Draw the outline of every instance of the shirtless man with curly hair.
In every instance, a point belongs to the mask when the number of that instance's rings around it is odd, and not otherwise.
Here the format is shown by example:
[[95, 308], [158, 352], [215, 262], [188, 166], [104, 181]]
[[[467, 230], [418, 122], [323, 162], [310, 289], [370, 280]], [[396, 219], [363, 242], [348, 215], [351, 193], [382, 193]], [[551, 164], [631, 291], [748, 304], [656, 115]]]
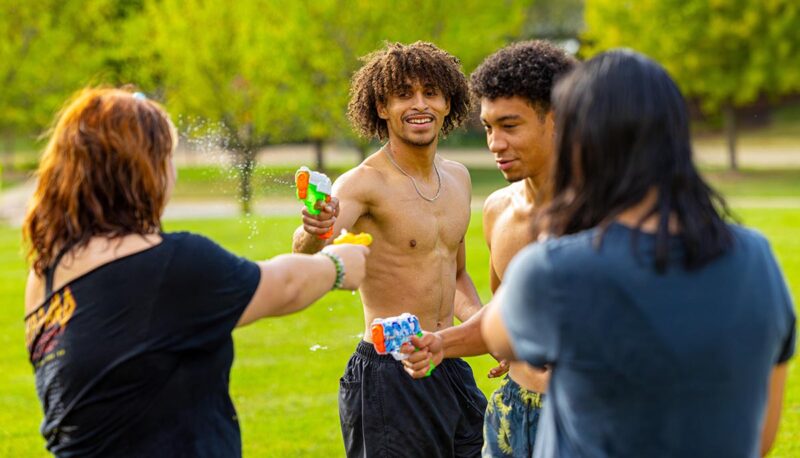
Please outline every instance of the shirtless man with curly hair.
[[340, 420], [347, 456], [392, 456], [457, 457], [479, 456], [482, 444], [482, 423], [487, 401], [476, 385], [470, 368], [462, 359], [445, 359], [422, 381], [414, 381], [392, 357], [375, 353], [368, 328], [374, 318], [394, 316], [407, 312], [418, 315], [422, 329], [433, 332], [453, 326], [454, 316], [465, 321], [480, 309], [480, 301], [465, 267], [464, 238], [470, 218], [471, 182], [467, 169], [461, 164], [437, 156], [437, 141], [466, 119], [470, 108], [468, 85], [457, 58], [429, 43], [417, 42], [409, 45], [391, 44], [364, 57], [365, 65], [353, 76], [348, 114], [355, 129], [363, 136], [386, 141], [383, 147], [337, 180], [333, 187], [334, 198], [316, 217], [303, 210], [303, 225], [294, 233], [293, 251], [311, 253], [320, 250], [327, 242], [317, 237], [332, 228], [336, 234], [342, 229], [373, 234], [374, 240], [360, 292], [364, 308], [365, 332], [340, 381], [339, 402]]

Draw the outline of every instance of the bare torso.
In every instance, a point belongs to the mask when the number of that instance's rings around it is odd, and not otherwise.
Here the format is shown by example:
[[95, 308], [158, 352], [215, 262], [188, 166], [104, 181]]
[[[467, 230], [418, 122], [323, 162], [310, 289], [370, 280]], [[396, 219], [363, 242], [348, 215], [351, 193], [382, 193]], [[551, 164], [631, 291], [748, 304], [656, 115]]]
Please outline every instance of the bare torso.
[[[495, 192], [487, 198], [484, 208], [484, 233], [490, 249], [490, 258], [492, 282], [491, 286], [493, 292], [497, 289], [510, 262], [516, 254], [533, 241], [531, 228], [532, 214], [535, 207], [526, 196], [525, 181], [520, 181], [512, 184]], [[515, 362], [510, 365], [509, 374], [512, 379], [524, 388], [538, 392], [545, 392], [549, 377], [549, 371], [533, 367], [523, 362]]]
[[[415, 189], [410, 178], [400, 173], [383, 152], [371, 156], [363, 163], [337, 181], [333, 191], [341, 201], [341, 214], [336, 227], [337, 232], [351, 218], [347, 207], [357, 201], [356, 205], [360, 210], [350, 231], [371, 233], [374, 240], [368, 260], [366, 277], [360, 289], [365, 318], [365, 340], [370, 341], [369, 326], [374, 319], [398, 315], [407, 312], [417, 315], [424, 330], [432, 331], [452, 326], [457, 267], [456, 258], [469, 222], [471, 187], [467, 170], [460, 164], [436, 157], [435, 161], [441, 176], [441, 194], [432, 202], [423, 199]], [[420, 192], [427, 197], [434, 197], [438, 184], [435, 176], [433, 180], [417, 182]]]

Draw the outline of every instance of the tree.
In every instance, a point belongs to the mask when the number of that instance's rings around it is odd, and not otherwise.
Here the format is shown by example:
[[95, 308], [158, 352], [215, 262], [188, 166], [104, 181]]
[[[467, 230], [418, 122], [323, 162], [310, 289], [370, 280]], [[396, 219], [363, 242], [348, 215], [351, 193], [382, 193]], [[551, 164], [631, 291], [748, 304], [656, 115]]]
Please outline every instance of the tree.
[[800, 4], [792, 0], [643, 0], [635, 2], [619, 2], [615, 0], [593, 0], [587, 2], [585, 11], [586, 33], [586, 54], [591, 55], [609, 48], [625, 46], [639, 50], [662, 63], [675, 79], [686, 96], [699, 99], [704, 112], [711, 114], [723, 113], [731, 169], [737, 170], [735, 112], [736, 107], [750, 103], [760, 96], [777, 96], [800, 90]]
[[368, 144], [362, 139], [357, 139], [349, 128], [345, 116], [350, 76], [361, 66], [360, 57], [382, 46], [385, 41], [413, 42], [419, 40], [432, 41], [460, 58], [466, 70], [471, 70], [488, 54], [512, 39], [519, 36], [530, 1], [506, 1], [490, 8], [483, 2], [472, 0], [429, 3], [396, 3], [388, 4], [366, 1], [319, 0], [314, 2], [297, 2], [286, 5], [283, 14], [295, 28], [289, 35], [298, 37], [286, 56], [297, 68], [292, 73], [299, 81], [297, 96], [303, 109], [302, 125], [307, 138], [316, 145], [318, 168], [323, 168], [322, 144], [333, 139], [346, 139], [354, 143], [364, 156]]
[[298, 102], [292, 95], [295, 83], [284, 49], [294, 37], [287, 36], [288, 25], [282, 14], [282, 5], [273, 1], [252, 1], [231, 3], [222, 8], [216, 2], [199, 0], [165, 0], [148, 4], [145, 15], [149, 29], [146, 36], [151, 40], [150, 49], [156, 60], [153, 69], [159, 74], [168, 107], [174, 113], [219, 124], [224, 133], [226, 146], [234, 152], [240, 178], [239, 195], [243, 213], [250, 213], [252, 197], [252, 178], [257, 151], [263, 146], [297, 139]]
[[15, 138], [20, 135], [28, 136], [42, 131], [68, 96], [88, 84], [101, 82], [107, 51], [114, 34], [115, 18], [114, 3], [110, 0], [100, 0], [84, 4], [51, 0], [23, 2], [6, 0], [0, 2], [0, 82], [0, 132], [3, 138], [4, 158], [13, 153]]
[[150, 28], [142, 33], [149, 42], [141, 50], [153, 57], [152, 71], [159, 76], [149, 79], [160, 83], [169, 109], [174, 113], [221, 124], [226, 134], [227, 144], [235, 153], [240, 170], [240, 195], [243, 211], [249, 212], [252, 195], [251, 178], [257, 151], [267, 144], [309, 140], [317, 146], [318, 168], [324, 168], [322, 146], [331, 139], [354, 139], [345, 117], [350, 77], [360, 65], [359, 57], [381, 46], [385, 40], [408, 42], [419, 40], [433, 41], [462, 59], [467, 70], [474, 68], [483, 57], [519, 34], [529, 1], [506, 1], [503, 8], [487, 6], [477, 0], [450, 1], [439, 4], [388, 4], [358, 0], [347, 2], [332, 0], [285, 2], [259, 0], [238, 2], [220, 10], [215, 2], [199, 0], [165, 0], [147, 4], [144, 23]]

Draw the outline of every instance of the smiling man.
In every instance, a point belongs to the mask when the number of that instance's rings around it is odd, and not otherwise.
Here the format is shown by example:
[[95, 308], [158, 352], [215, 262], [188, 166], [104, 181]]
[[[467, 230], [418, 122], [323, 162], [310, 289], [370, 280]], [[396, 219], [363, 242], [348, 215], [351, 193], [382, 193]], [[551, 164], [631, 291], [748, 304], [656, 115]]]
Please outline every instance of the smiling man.
[[[549, 199], [548, 183], [553, 152], [554, 135], [553, 114], [550, 103], [551, 92], [557, 79], [575, 66], [575, 60], [559, 47], [545, 41], [528, 41], [510, 45], [490, 56], [471, 74], [471, 91], [480, 101], [480, 117], [485, 129], [488, 147], [500, 172], [510, 184], [490, 195], [484, 203], [483, 220], [484, 236], [490, 250], [490, 281], [492, 292], [496, 291], [512, 258], [533, 239], [531, 223], [536, 211]], [[484, 456], [531, 456], [543, 397], [549, 378], [549, 371], [532, 367], [523, 362], [511, 363], [509, 374], [491, 396], [485, 418]], [[411, 356], [405, 364], [416, 378], [427, 363], [424, 356], [431, 353], [434, 363], [444, 357], [470, 356], [488, 352], [478, 330], [484, 313], [480, 312], [465, 323], [424, 337], [418, 344], [428, 350]], [[500, 375], [500, 371], [493, 369], [489, 377]]]
[[469, 111], [468, 83], [456, 58], [429, 43], [418, 42], [410, 45], [392, 44], [365, 57], [365, 65], [353, 76], [348, 114], [356, 130], [364, 136], [387, 142], [382, 148], [353, 169], [342, 175], [333, 186], [334, 199], [316, 217], [303, 210], [303, 225], [294, 233], [293, 250], [308, 253], [319, 251], [327, 242], [317, 237], [330, 229], [372, 233], [374, 240], [367, 263], [367, 274], [360, 290], [365, 315], [365, 332], [341, 379], [339, 395], [340, 420], [347, 456], [413, 456], [464, 457], [480, 455], [485, 398], [476, 385], [470, 367], [460, 359], [446, 359], [427, 377], [418, 382], [405, 375], [402, 365], [390, 356], [375, 353], [368, 328], [374, 318], [395, 316], [407, 311], [418, 316], [423, 330], [434, 331], [452, 327], [454, 316], [464, 321], [480, 309], [480, 301], [465, 268], [464, 238], [470, 218], [471, 183], [467, 169], [461, 164], [437, 156], [438, 138], [462, 123]]

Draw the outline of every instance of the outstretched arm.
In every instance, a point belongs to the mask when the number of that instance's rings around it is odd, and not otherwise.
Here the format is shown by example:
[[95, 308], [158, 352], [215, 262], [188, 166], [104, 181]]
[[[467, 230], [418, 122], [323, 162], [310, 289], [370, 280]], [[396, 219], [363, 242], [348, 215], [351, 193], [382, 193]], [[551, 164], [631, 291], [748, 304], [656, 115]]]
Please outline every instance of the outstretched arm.
[[[261, 277], [253, 297], [238, 321], [237, 326], [243, 326], [264, 317], [285, 315], [302, 310], [320, 298], [330, 290], [336, 279], [337, 269], [335, 262], [325, 253], [315, 255], [291, 254], [278, 256], [268, 261], [259, 263]], [[345, 244], [328, 247], [325, 252], [340, 257], [345, 273], [342, 289], [356, 289], [364, 278], [366, 257], [370, 250], [366, 246]]]
[[424, 351], [410, 352], [408, 358], [402, 361], [406, 371], [414, 378], [421, 378], [426, 375], [431, 361], [437, 366], [445, 358], [451, 358], [482, 355], [489, 352], [481, 334], [481, 324], [484, 318], [486, 306], [476, 313], [469, 319], [460, 325], [444, 329], [435, 333], [424, 332], [422, 338], [412, 337], [411, 341], [415, 348], [421, 349]]
[[500, 289], [494, 299], [485, 307], [484, 318], [481, 323], [481, 333], [488, 349], [495, 356], [506, 360], [513, 361], [517, 359], [512, 347], [507, 328], [501, 317], [500, 305], [502, 302], [503, 291]]

